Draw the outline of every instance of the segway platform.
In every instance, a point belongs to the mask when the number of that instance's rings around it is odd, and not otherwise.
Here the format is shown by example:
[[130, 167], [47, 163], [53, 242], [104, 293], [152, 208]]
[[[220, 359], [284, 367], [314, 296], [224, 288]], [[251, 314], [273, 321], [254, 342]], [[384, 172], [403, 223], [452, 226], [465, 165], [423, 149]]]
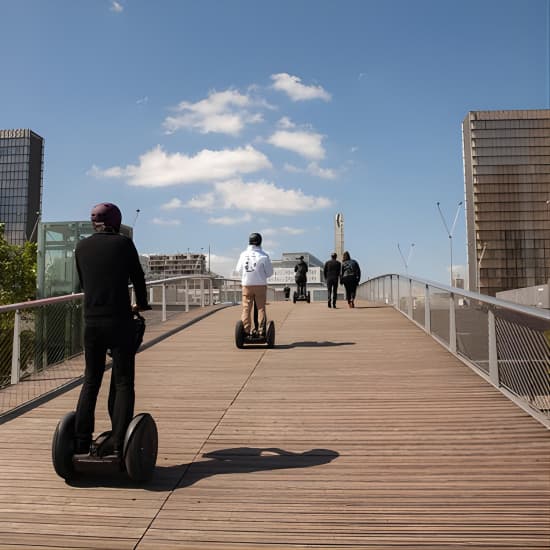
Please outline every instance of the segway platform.
[[265, 345], [269, 348], [273, 348], [275, 343], [275, 325], [273, 321], [268, 321], [266, 333], [264, 336], [255, 328], [250, 335], [246, 335], [244, 329], [243, 321], [237, 321], [235, 329], [235, 341], [237, 348], [241, 349], [247, 345]]
[[108, 448], [111, 432], [104, 432], [93, 441], [89, 454], [74, 454], [75, 434], [75, 424], [76, 412], [69, 412], [59, 421], [53, 436], [52, 447], [52, 460], [55, 471], [61, 477], [68, 481], [74, 478], [79, 474], [126, 472], [131, 480], [141, 482], [150, 480], [155, 468], [158, 450], [158, 434], [155, 422], [151, 415], [147, 413], [141, 413], [135, 416], [128, 427], [125, 436], [122, 454], [118, 456], [109, 453]]
[[308, 291], [304, 294], [300, 294], [296, 291], [294, 291], [293, 296], [293, 303], [295, 303], [298, 301], [305, 301], [309, 304], [311, 300], [310, 291]]

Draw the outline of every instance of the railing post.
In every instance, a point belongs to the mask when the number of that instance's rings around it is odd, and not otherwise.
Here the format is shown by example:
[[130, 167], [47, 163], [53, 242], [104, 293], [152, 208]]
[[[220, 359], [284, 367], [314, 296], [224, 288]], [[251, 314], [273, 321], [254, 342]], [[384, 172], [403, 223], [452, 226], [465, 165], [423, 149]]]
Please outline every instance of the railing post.
[[398, 274], [397, 277], [397, 294], [396, 298], [397, 298], [396, 306], [399, 311], [400, 309], [400, 278]]
[[204, 279], [201, 278], [200, 281], [200, 304], [203, 309], [205, 304], [204, 295]]
[[212, 279], [209, 279], [209, 305], [212, 306], [213, 306], [213, 283]]
[[189, 312], [189, 290], [188, 279], [185, 279], [185, 288], [184, 286], [185, 294], [185, 312]]
[[153, 286], [150, 286], [149, 289], [149, 303], [152, 304], [153, 304], [154, 300], [154, 290]]
[[451, 352], [456, 354], [456, 325], [455, 304], [454, 295], [451, 291], [449, 301], [449, 347]]
[[430, 295], [429, 286], [427, 283], [425, 286], [425, 321], [424, 323], [425, 329], [428, 334], [431, 334], [431, 318], [430, 299]]
[[409, 292], [408, 303], [408, 316], [411, 320], [413, 317], [413, 300], [412, 283], [412, 279], [409, 278], [408, 281]]
[[166, 286], [163, 282], [162, 287], [162, 321], [165, 322], [167, 318], [166, 313]]
[[489, 368], [489, 376], [492, 383], [498, 388], [500, 384], [499, 379], [498, 358], [496, 335], [495, 317], [492, 309], [488, 309], [488, 324]]
[[18, 384], [20, 377], [20, 310], [15, 310], [14, 323], [13, 335], [12, 356], [11, 381], [11, 384]]

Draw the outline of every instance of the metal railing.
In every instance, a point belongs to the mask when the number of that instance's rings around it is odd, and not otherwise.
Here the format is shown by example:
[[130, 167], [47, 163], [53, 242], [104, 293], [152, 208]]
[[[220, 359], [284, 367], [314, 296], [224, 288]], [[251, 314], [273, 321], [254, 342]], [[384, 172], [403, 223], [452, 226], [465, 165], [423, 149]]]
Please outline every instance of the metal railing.
[[[13, 409], [69, 383], [83, 374], [83, 335], [84, 331], [83, 310], [83, 294], [81, 293], [0, 306], [0, 417]], [[156, 308], [145, 314], [149, 326], [167, 321], [172, 316], [193, 307], [204, 307], [221, 303], [237, 303], [241, 297], [241, 283], [238, 279], [215, 278], [205, 275], [192, 275], [147, 282], [150, 304]]]
[[385, 303], [394, 307], [414, 322], [450, 351], [471, 367], [530, 414], [550, 429], [550, 311], [521, 305], [480, 294], [404, 275], [386, 274], [369, 280], [361, 284], [358, 290], [358, 296], [372, 301]]

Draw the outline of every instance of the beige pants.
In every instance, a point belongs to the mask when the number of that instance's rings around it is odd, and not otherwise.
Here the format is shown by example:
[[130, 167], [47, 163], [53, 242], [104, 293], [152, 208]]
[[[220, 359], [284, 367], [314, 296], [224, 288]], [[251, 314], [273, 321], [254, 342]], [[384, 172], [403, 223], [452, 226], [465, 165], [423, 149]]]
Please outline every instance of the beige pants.
[[251, 315], [253, 314], [254, 302], [255, 300], [258, 311], [258, 329], [265, 332], [266, 318], [266, 313], [265, 308], [266, 302], [267, 286], [263, 285], [254, 286], [244, 286], [242, 289], [242, 314], [241, 319], [243, 323], [245, 333], [249, 334], [251, 331]]

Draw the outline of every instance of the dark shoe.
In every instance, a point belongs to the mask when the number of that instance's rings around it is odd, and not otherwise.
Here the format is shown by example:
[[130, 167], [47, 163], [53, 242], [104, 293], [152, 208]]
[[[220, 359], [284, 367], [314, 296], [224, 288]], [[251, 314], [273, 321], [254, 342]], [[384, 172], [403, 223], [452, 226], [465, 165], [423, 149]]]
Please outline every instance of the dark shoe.
[[335, 303], [331, 306], [336, 309], [336, 305]]
[[330, 309], [331, 307], [331, 305], [329, 301], [328, 306]]

